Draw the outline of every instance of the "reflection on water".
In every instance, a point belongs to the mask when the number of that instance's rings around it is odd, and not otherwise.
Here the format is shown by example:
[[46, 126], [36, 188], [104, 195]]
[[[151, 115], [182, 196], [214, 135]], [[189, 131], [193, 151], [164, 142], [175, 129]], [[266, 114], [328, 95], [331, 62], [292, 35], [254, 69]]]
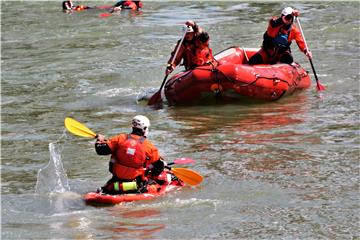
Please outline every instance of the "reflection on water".
[[[166, 225], [162, 223], [156, 223], [156, 219], [160, 217], [161, 212], [158, 210], [149, 208], [132, 210], [127, 207], [123, 207], [122, 205], [118, 205], [113, 208], [108, 208], [106, 209], [111, 218], [115, 219], [112, 224], [103, 226], [98, 228], [98, 230], [109, 232], [111, 232], [113, 238], [138, 238], [142, 239], [147, 238], [151, 238], [155, 233], [160, 231], [164, 229]], [[142, 221], [146, 221], [146, 223], [138, 223]], [[148, 223], [152, 221], [154, 223]]]
[[[197, 159], [205, 161], [206, 168], [211, 171], [220, 172], [235, 179], [243, 179], [251, 176], [255, 179], [263, 179], [265, 174], [270, 174], [267, 181], [272, 181], [272, 173], [278, 171], [285, 175], [290, 176], [298, 174], [298, 169], [294, 168], [295, 162], [310, 161], [317, 157], [304, 146], [311, 144], [319, 144], [320, 139], [316, 136], [310, 134], [313, 130], [306, 127], [310, 102], [307, 95], [298, 94], [286, 101], [266, 104], [241, 105], [235, 109], [231, 106], [217, 106], [217, 108], [181, 108], [176, 111], [170, 111], [171, 118], [185, 126], [176, 133], [187, 139], [192, 139], [187, 144], [187, 148], [191, 148], [198, 155]], [[207, 160], [209, 155], [213, 157], [211, 161]], [[184, 117], [183, 111], [187, 113]], [[226, 124], [223, 123], [226, 118]]]

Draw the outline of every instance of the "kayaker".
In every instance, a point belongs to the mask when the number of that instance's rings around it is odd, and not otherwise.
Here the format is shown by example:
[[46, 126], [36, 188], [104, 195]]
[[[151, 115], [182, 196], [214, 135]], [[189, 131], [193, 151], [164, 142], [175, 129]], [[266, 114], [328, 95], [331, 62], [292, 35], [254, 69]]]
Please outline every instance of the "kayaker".
[[109, 164], [109, 170], [113, 175], [111, 179], [102, 187], [98, 191], [109, 194], [114, 194], [134, 192], [146, 192], [146, 187], [149, 180], [148, 177], [150, 178], [159, 176], [163, 171], [166, 163], [160, 159], [160, 156], [158, 150], [147, 138], [149, 132], [150, 122], [148, 118], [141, 115], [137, 115], [132, 120], [132, 132], [129, 134], [122, 134], [112, 137], [108, 140], [102, 135], [98, 135], [95, 145], [95, 149], [98, 155], [107, 155], [111, 154], [111, 158]]
[[254, 55], [249, 59], [249, 65], [261, 64], [265, 64], [286, 63], [291, 64], [293, 61], [293, 55], [292, 57], [290, 46], [293, 40], [295, 40], [300, 50], [310, 59], [312, 58], [312, 54], [310, 50], [306, 49], [304, 40], [299, 29], [293, 24], [294, 18], [299, 16], [300, 12], [290, 7], [286, 7], [281, 11], [281, 16], [270, 19], [267, 30], [263, 36], [263, 41], [261, 49]]
[[113, 7], [113, 11], [121, 11], [123, 9], [139, 10], [140, 9], [144, 6], [143, 5], [142, 1], [134, 1], [130, 0], [126, 1], [124, 0], [120, 0], [122, 1], [118, 1]]
[[170, 59], [168, 61], [167, 67], [165, 73], [167, 75], [171, 73], [175, 68], [176, 66], [180, 64], [181, 60], [183, 60], [183, 64], [186, 70], [189, 70], [194, 68], [191, 63], [191, 59], [196, 48], [195, 45], [195, 41], [198, 36], [202, 31], [203, 33], [203, 29], [197, 25], [194, 21], [190, 20], [188, 20], [185, 24], [184, 30], [186, 31], [186, 34], [184, 39], [173, 64], [171, 64], [172, 61], [178, 46], [182, 40], [178, 40], [178, 41], [173, 51], [172, 51]]

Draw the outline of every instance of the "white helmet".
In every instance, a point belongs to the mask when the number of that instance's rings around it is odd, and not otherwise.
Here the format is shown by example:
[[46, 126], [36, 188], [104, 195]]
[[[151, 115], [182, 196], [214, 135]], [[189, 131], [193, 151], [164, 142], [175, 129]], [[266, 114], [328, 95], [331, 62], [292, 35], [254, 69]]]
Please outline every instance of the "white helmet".
[[183, 25], [183, 31], [185, 32], [186, 31], [188, 33], [194, 32], [194, 30], [192, 26], [187, 25]]
[[141, 115], [136, 115], [132, 120], [132, 126], [133, 128], [137, 128], [143, 130], [145, 138], [147, 136], [149, 131], [150, 123], [149, 119], [145, 116]]
[[282, 15], [286, 16], [293, 13], [294, 9], [290, 7], [287, 7], [283, 9], [281, 13]]

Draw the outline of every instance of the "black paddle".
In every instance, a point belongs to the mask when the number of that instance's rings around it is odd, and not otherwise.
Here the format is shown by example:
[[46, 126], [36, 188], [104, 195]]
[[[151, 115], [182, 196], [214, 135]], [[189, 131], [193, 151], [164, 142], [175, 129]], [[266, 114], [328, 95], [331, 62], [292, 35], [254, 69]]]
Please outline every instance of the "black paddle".
[[[161, 85], [160, 89], [149, 99], [148, 104], [148, 105], [152, 105], [159, 104], [162, 102], [161, 93], [162, 89], [165, 84], [167, 78], [169, 74], [166, 74]], [[184, 33], [174, 55], [171, 62], [171, 64], [172, 66], [176, 58], [181, 46], [187, 32], [187, 28], [186, 28]]]

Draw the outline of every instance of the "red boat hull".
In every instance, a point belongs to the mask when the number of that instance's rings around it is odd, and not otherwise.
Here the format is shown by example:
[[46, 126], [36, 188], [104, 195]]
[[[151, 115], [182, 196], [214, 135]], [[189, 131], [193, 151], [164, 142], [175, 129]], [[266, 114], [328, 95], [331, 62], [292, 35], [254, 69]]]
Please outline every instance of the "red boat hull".
[[146, 193], [135, 193], [125, 194], [113, 195], [105, 194], [94, 192], [90, 192], [84, 195], [83, 199], [87, 204], [92, 205], [112, 205], [121, 203], [126, 202], [130, 202], [144, 200], [150, 200], [165, 194], [169, 192], [169, 191], [173, 191], [180, 188], [184, 186], [184, 183], [178, 180], [173, 180], [170, 184], [166, 185], [162, 185], [156, 184], [149, 185], [147, 189], [149, 191]]
[[170, 105], [187, 104], [206, 103], [213, 100], [218, 101], [240, 99], [271, 101], [279, 99], [296, 91], [311, 87], [311, 80], [307, 72], [298, 64], [253, 65], [253, 66], [247, 64], [249, 58], [256, 53], [255, 49], [244, 49], [236, 47], [232, 47], [216, 55], [215, 58], [218, 62], [218, 66], [202, 66], [190, 71], [182, 72], [169, 79], [165, 86], [164, 91], [167, 100]]

